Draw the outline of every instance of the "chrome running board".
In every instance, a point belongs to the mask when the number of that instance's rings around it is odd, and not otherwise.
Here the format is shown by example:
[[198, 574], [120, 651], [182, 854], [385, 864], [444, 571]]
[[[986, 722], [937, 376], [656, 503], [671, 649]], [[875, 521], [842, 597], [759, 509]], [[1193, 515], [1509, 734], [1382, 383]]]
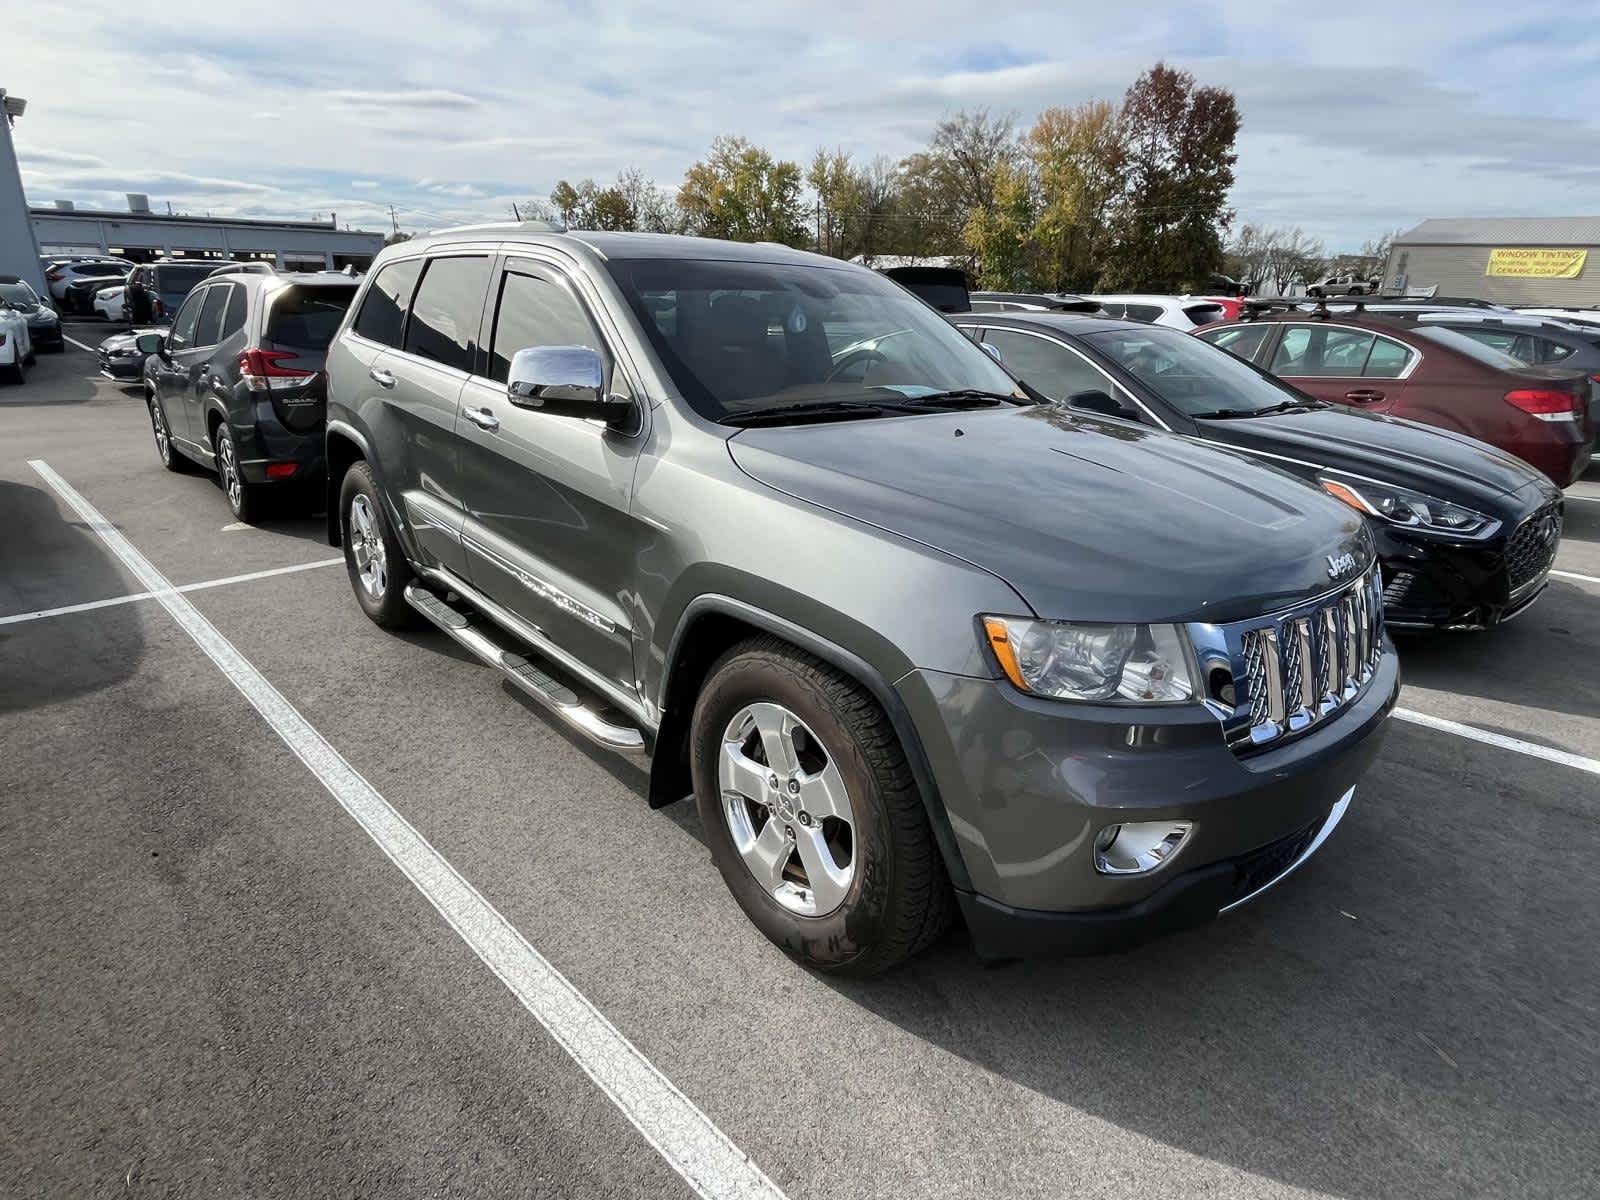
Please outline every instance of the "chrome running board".
[[424, 587], [414, 583], [406, 587], [404, 597], [407, 603], [474, 656], [497, 670], [514, 685], [592, 742], [619, 753], [631, 755], [643, 754], [646, 749], [644, 734], [635, 727], [611, 723], [587, 704], [572, 690], [525, 657], [505, 650], [473, 626], [470, 617]]

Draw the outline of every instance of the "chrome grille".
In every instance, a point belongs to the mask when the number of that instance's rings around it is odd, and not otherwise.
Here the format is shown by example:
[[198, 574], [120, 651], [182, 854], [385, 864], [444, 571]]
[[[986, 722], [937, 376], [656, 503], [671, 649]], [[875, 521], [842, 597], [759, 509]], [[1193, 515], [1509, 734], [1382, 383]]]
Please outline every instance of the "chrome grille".
[[1208, 678], [1231, 680], [1233, 703], [1224, 703], [1215, 691], [1210, 703], [1222, 718], [1230, 746], [1241, 752], [1261, 747], [1310, 728], [1352, 702], [1370, 682], [1382, 649], [1382, 584], [1375, 564], [1358, 580], [1311, 603], [1270, 616], [1223, 626], [1191, 626]]

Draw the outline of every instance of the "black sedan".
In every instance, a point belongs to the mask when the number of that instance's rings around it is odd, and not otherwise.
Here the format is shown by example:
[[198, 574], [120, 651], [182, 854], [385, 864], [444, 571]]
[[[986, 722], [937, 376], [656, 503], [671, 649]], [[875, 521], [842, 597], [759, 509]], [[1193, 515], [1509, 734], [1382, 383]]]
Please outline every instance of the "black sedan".
[[1544, 589], [1562, 532], [1563, 496], [1544, 476], [1524, 463], [1474, 439], [1400, 419], [1348, 410], [1315, 400], [1227, 352], [1177, 330], [1113, 319], [1053, 314], [1018, 316], [972, 313], [950, 318], [973, 338], [992, 348], [1013, 372], [1050, 399], [1218, 443], [1302, 477], [1367, 516], [1381, 551], [1387, 621], [1395, 627], [1481, 629], [1511, 618], [1531, 604]]
[[137, 328], [124, 333], [114, 334], [102, 340], [98, 346], [97, 355], [100, 375], [121, 383], [135, 383], [143, 379], [148, 355], [137, 348], [137, 339], [145, 333], [163, 333], [161, 329]]
[[65, 348], [59, 316], [49, 304], [43, 301], [28, 283], [17, 275], [0, 274], [0, 301], [22, 314], [28, 324], [29, 338], [35, 351], [61, 351]]

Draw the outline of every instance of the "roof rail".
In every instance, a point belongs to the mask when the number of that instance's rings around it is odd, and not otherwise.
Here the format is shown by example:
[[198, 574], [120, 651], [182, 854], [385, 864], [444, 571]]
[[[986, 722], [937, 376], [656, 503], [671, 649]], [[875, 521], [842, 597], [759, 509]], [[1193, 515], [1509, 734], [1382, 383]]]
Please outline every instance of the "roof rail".
[[530, 232], [564, 233], [569, 232], [566, 223], [560, 219], [548, 220], [531, 219], [518, 221], [474, 223], [430, 231], [435, 234], [447, 234], [496, 230]]

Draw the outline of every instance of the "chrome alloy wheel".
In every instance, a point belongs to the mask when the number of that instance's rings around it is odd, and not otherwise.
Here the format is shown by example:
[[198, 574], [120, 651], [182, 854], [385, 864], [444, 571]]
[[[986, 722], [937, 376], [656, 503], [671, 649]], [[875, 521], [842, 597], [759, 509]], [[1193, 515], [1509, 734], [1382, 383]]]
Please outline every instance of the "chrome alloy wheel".
[[170, 463], [172, 451], [170, 436], [159, 401], [151, 396], [149, 403], [153, 432], [159, 455], [163, 464]]
[[853, 810], [841, 773], [832, 756], [795, 714], [775, 703], [754, 703], [737, 711], [724, 730], [718, 764], [718, 782], [725, 819], [735, 846], [753, 876], [781, 906], [798, 915], [821, 918], [842, 904], [855, 875], [855, 835]]
[[387, 586], [386, 550], [375, 514], [367, 495], [357, 494], [351, 501], [347, 534], [351, 539], [352, 552], [362, 586], [373, 600], [382, 600]]
[[217, 455], [219, 472], [230, 506], [237, 515], [240, 509], [244, 485], [238, 469], [235, 446], [232, 437], [223, 435], [219, 430], [216, 440]]

